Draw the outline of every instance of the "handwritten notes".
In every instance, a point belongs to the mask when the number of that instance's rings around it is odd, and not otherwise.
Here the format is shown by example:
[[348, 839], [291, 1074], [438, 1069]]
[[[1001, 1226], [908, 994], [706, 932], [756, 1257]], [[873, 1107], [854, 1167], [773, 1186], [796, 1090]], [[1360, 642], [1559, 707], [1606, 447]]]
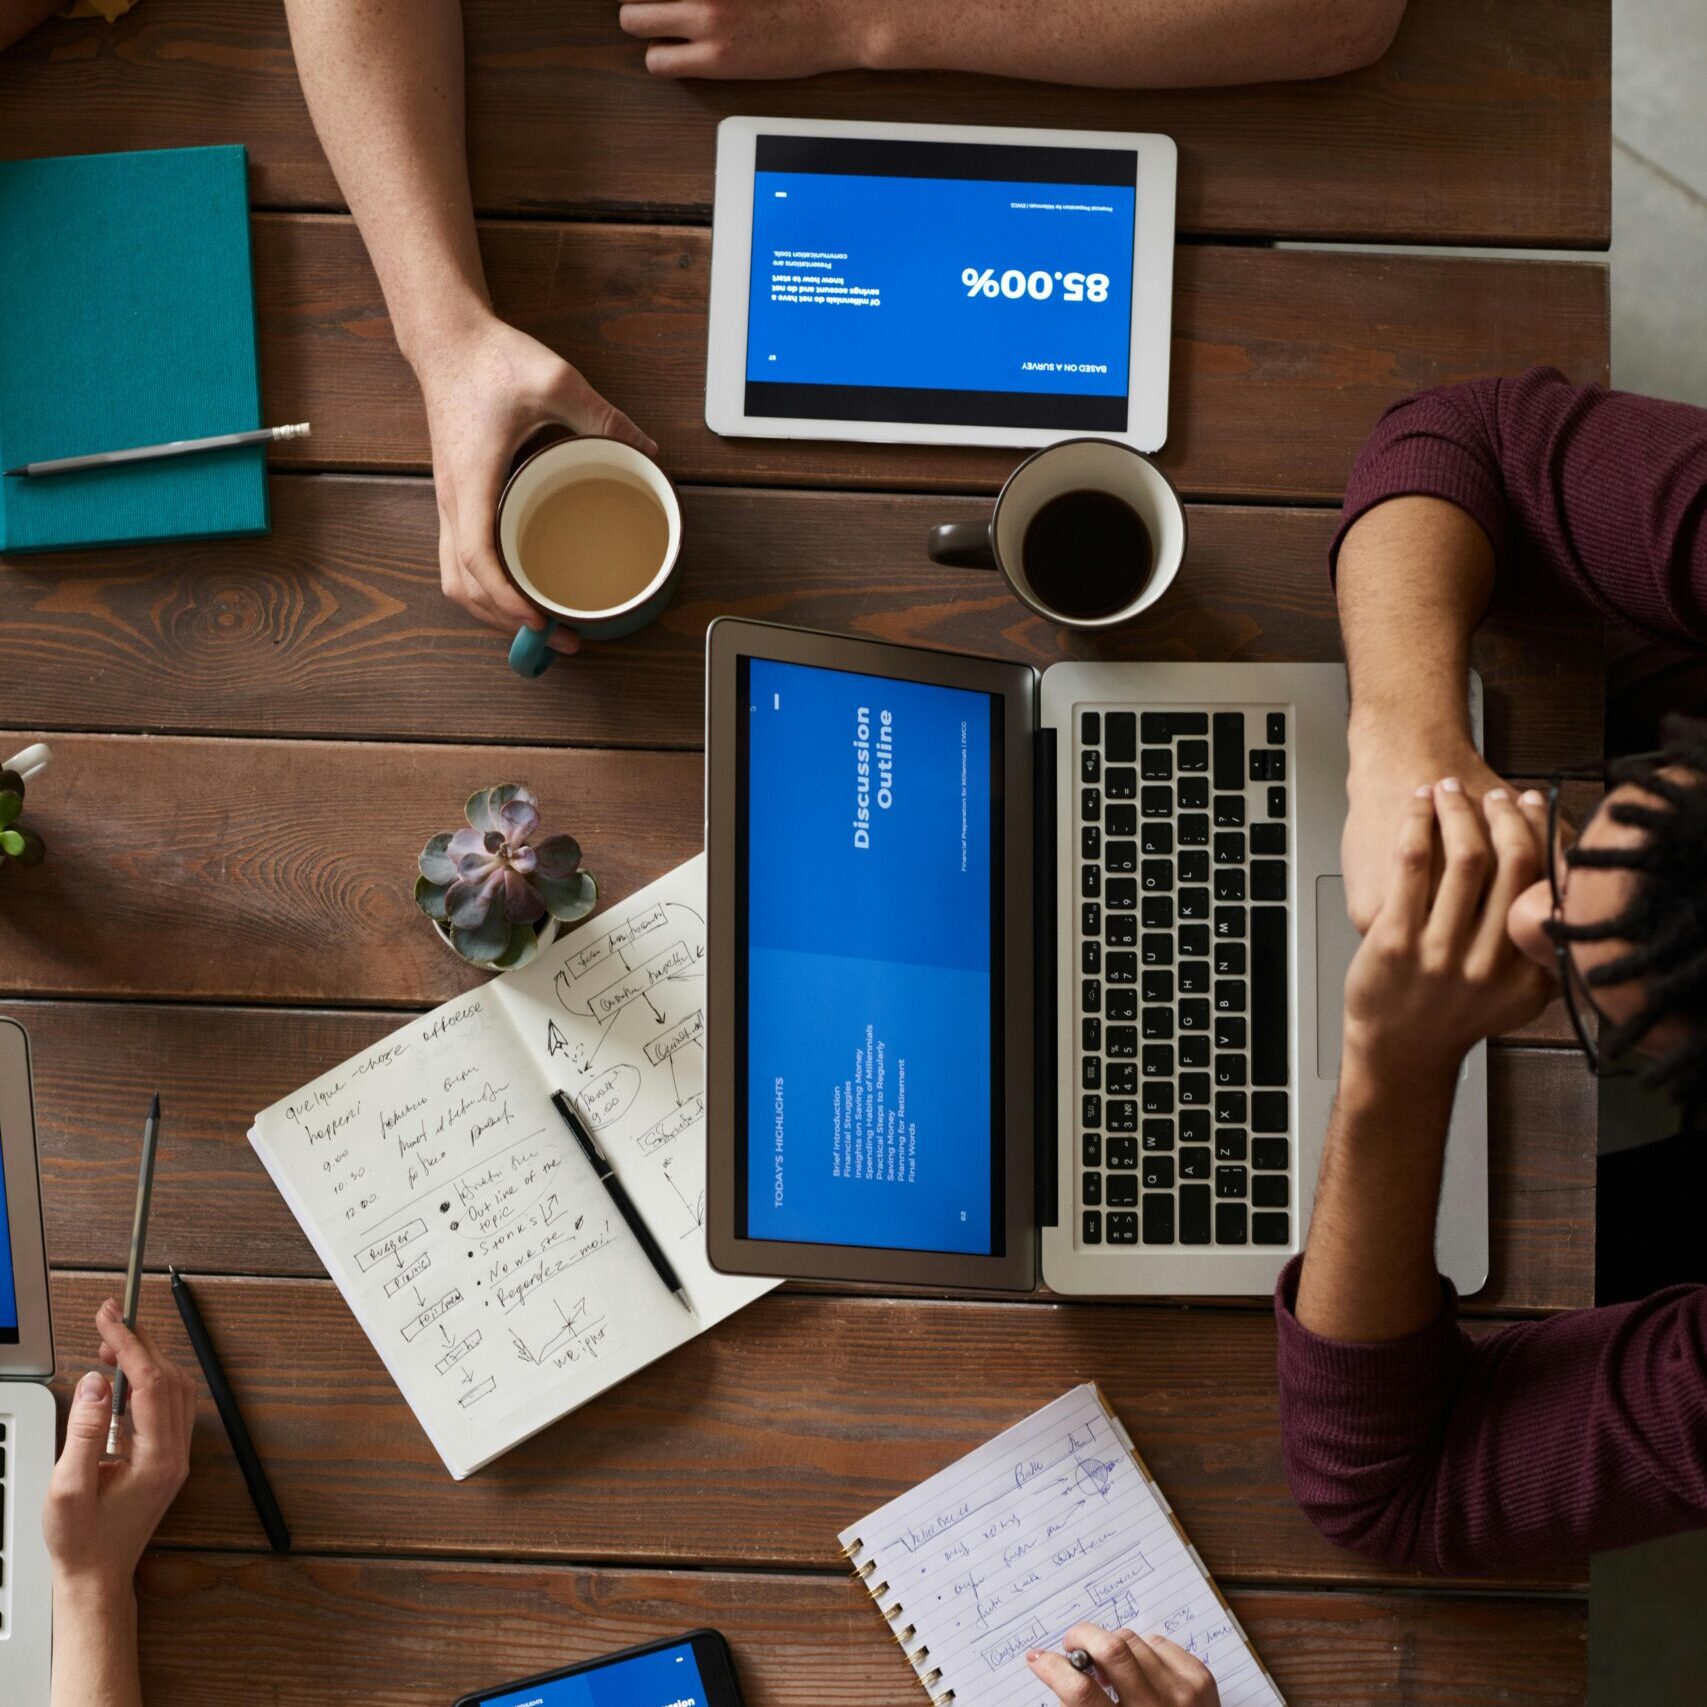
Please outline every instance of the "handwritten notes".
[[1023, 1660], [1031, 1648], [1060, 1647], [1066, 1631], [1079, 1621], [1166, 1635], [1201, 1659], [1215, 1676], [1223, 1707], [1283, 1707], [1280, 1696], [1095, 1386], [1084, 1384], [876, 1512], [839, 1538], [932, 1697], [951, 1694], [956, 1707], [1056, 1707]]
[[[704, 856], [564, 937], [531, 964], [420, 1018], [261, 1114], [249, 1138], [452, 1474], [460, 1478], [777, 1284], [716, 1274], [705, 1251], [704, 1036]], [[596, 1132], [643, 1219], [669, 1252], [695, 1310], [690, 1318], [656, 1277], [548, 1099], [561, 1087]]]

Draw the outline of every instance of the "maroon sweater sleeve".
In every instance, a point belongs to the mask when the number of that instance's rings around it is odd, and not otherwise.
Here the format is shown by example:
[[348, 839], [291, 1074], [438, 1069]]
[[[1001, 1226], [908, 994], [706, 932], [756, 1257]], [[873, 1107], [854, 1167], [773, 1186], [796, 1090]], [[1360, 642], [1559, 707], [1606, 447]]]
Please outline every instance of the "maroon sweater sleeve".
[[1339, 529], [1329, 552], [1333, 567], [1346, 532], [1364, 512], [1392, 497], [1423, 494], [1455, 503], [1478, 521], [1494, 546], [1498, 576], [1536, 582], [1549, 595], [1565, 589], [1595, 606], [1602, 615], [1671, 641], [1707, 647], [1707, 532], [1701, 521], [1707, 501], [1707, 410], [1568, 382], [1556, 369], [1538, 368], [1515, 378], [1490, 379], [1418, 394], [1391, 407], [1376, 425], [1351, 474]]
[[1289, 1485], [1304, 1511], [1329, 1539], [1395, 1565], [1454, 1575], [1565, 1559], [1707, 1525], [1707, 1287], [1676, 1287], [1631, 1304], [1584, 1310], [1471, 1337], [1457, 1325], [1455, 1294], [1444, 1279], [1442, 1312], [1433, 1324], [1409, 1339], [1375, 1344], [1331, 1342], [1304, 1329], [1293, 1314], [1300, 1258], [1290, 1262], [1277, 1287], [1281, 1432]]

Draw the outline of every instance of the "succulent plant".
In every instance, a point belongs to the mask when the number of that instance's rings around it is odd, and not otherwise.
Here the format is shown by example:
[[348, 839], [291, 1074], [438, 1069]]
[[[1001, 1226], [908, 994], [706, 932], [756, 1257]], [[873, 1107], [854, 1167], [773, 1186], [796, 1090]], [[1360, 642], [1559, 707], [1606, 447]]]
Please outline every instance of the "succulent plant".
[[504, 971], [527, 963], [538, 951], [542, 931], [551, 918], [568, 924], [588, 915], [597, 901], [595, 878], [580, 867], [581, 849], [570, 835], [539, 836], [540, 820], [537, 797], [526, 785], [511, 783], [475, 792], [465, 806], [469, 828], [434, 835], [422, 849], [414, 898], [423, 912], [441, 925], [454, 950], [471, 964]]
[[36, 833], [22, 826], [20, 820], [25, 792], [25, 782], [16, 770], [0, 768], [0, 865], [9, 862], [25, 865], [38, 864], [46, 851], [42, 840]]

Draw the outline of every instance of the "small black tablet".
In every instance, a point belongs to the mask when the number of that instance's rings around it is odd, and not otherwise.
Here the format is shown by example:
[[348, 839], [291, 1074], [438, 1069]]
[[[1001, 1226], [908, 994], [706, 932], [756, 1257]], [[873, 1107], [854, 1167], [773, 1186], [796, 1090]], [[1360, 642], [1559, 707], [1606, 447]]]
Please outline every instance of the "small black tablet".
[[699, 1629], [680, 1636], [634, 1647], [597, 1659], [463, 1696], [455, 1707], [741, 1707], [731, 1654], [723, 1637], [712, 1629]]

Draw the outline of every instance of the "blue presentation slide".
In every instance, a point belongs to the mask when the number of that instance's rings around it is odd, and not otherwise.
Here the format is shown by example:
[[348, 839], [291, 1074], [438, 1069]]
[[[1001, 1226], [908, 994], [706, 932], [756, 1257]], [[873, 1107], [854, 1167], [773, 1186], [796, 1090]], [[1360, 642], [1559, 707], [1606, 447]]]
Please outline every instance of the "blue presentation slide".
[[4, 1157], [0, 1152], [0, 1337], [15, 1337], [19, 1325], [4, 1173]]
[[484, 1707], [706, 1707], [704, 1686], [689, 1643], [630, 1658], [610, 1667], [488, 1699]]
[[756, 382], [1115, 396], [1127, 394], [1135, 198], [1134, 186], [761, 171], [755, 173], [747, 379]]
[[759, 1239], [979, 1254], [992, 1251], [992, 712], [990, 695], [754, 658], [749, 667], [747, 1235]]

